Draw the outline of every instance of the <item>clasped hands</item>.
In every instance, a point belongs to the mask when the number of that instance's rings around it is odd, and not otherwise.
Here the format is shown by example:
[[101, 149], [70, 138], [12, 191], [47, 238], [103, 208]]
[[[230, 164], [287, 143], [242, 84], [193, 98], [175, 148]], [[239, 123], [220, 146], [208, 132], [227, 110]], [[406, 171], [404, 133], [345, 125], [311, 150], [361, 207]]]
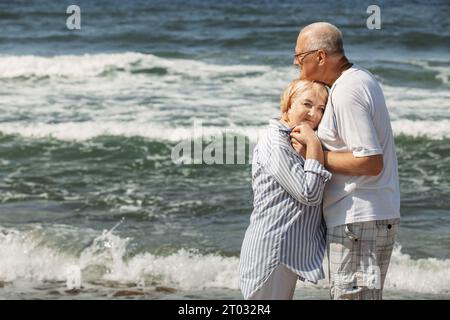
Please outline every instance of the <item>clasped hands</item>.
[[295, 151], [299, 154], [305, 158], [306, 156], [306, 152], [308, 145], [315, 143], [320, 143], [317, 136], [312, 128], [307, 124], [301, 124], [293, 128], [290, 134], [290, 138], [291, 144]]

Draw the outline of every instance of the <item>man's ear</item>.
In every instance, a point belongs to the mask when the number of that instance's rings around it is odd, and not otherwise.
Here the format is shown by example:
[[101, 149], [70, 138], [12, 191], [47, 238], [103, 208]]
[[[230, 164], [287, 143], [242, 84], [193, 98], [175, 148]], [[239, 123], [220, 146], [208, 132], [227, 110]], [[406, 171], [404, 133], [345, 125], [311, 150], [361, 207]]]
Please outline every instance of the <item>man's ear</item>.
[[317, 61], [319, 66], [323, 65], [325, 62], [327, 57], [327, 53], [323, 50], [319, 50], [318, 53], [317, 57]]

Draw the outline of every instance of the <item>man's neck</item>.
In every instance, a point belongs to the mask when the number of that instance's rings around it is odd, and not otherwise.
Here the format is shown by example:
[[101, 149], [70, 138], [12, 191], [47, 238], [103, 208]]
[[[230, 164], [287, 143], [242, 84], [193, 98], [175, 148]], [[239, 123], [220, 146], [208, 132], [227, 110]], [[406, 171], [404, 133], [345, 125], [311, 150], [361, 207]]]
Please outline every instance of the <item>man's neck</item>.
[[336, 67], [335, 70], [336, 70], [331, 77], [328, 82], [329, 82], [330, 86], [333, 85], [336, 80], [341, 76], [343, 72], [350, 68], [353, 64], [349, 62], [347, 58], [345, 56], [341, 56], [336, 63]]

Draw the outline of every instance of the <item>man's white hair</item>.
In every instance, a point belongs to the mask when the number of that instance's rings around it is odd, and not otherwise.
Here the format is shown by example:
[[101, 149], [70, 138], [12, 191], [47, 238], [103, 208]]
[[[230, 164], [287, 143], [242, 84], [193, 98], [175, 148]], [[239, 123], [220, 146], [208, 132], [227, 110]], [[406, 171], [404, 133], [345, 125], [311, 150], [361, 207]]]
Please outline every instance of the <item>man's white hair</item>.
[[341, 31], [335, 26], [329, 23], [325, 22], [318, 22], [305, 26], [300, 32], [308, 35], [308, 41], [305, 45], [307, 51], [312, 50], [322, 49], [330, 53], [340, 53], [344, 54], [343, 43], [343, 39]]

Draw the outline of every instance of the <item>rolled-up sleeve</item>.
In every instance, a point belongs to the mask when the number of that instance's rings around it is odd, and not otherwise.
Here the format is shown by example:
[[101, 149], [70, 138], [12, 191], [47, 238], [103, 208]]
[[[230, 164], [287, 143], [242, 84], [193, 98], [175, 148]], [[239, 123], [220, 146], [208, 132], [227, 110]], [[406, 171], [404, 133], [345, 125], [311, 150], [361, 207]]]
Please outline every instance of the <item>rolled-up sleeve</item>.
[[319, 161], [312, 159], [308, 159], [303, 162], [293, 151], [283, 147], [274, 148], [266, 165], [266, 169], [283, 188], [293, 197], [304, 204], [313, 206], [321, 204], [325, 184], [332, 176]]

